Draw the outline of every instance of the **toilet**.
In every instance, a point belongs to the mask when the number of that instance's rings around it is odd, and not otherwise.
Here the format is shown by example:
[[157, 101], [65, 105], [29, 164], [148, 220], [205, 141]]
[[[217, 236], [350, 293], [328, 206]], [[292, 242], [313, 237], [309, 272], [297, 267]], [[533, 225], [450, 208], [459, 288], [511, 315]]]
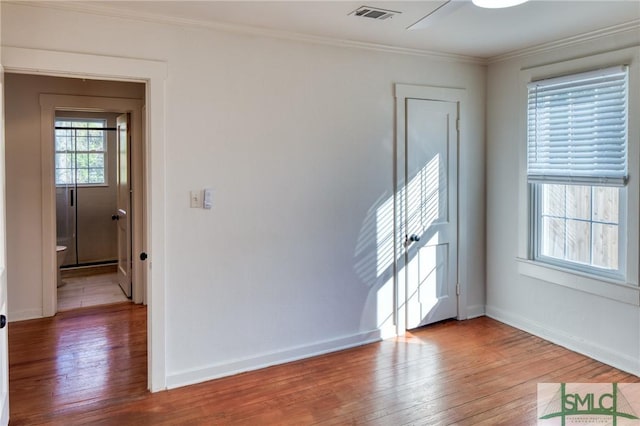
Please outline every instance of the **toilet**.
[[56, 246], [57, 256], [57, 287], [61, 287], [63, 284], [61, 277], [61, 270], [60, 268], [66, 256], [67, 251], [67, 247], [58, 245]]

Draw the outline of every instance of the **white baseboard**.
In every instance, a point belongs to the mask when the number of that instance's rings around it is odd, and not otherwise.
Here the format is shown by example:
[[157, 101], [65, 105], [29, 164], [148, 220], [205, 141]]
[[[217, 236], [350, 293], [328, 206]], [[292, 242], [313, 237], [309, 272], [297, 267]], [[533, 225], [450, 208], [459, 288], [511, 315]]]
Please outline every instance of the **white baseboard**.
[[379, 340], [384, 340], [397, 337], [397, 332], [396, 325], [394, 324], [388, 324], [386, 325], [382, 325], [377, 332], [379, 334], [380, 338]]
[[473, 305], [467, 307], [467, 318], [465, 319], [471, 319], [479, 317], [485, 316], [485, 305]]
[[9, 323], [14, 322], [26, 320], [36, 319], [43, 318], [42, 311], [41, 309], [28, 309], [24, 310], [12, 312], [8, 312], [7, 319]]
[[487, 316], [494, 319], [544, 339], [558, 345], [629, 373], [636, 375], [640, 375], [640, 365], [639, 360], [631, 356], [618, 353], [610, 349], [593, 342], [587, 341], [568, 334], [561, 330], [549, 327], [535, 322], [510, 312], [495, 307], [487, 306], [486, 311]]
[[170, 389], [202, 382], [254, 370], [307, 358], [379, 341], [381, 340], [381, 330], [376, 330], [339, 338], [315, 343], [260, 355], [201, 368], [171, 374], [167, 375], [167, 388]]

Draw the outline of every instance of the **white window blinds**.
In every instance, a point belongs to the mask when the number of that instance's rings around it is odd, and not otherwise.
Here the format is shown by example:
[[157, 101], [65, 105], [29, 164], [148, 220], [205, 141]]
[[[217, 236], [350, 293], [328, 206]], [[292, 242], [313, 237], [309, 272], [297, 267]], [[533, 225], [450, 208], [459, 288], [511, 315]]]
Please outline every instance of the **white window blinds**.
[[627, 108], [628, 74], [626, 65], [612, 68], [533, 82], [528, 85], [528, 182], [567, 183], [620, 186], [625, 185], [627, 180]]

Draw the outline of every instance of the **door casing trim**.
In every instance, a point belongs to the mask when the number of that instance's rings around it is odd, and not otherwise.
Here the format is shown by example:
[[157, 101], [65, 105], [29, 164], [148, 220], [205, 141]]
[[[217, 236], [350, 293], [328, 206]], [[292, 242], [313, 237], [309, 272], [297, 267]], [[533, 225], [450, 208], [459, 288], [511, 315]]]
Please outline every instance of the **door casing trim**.
[[55, 315], [57, 311], [57, 295], [55, 279], [57, 265], [55, 252], [56, 238], [56, 214], [54, 156], [54, 128], [56, 111], [82, 111], [116, 113], [128, 113], [131, 117], [132, 127], [131, 160], [132, 188], [143, 188], [133, 192], [132, 207], [133, 216], [132, 221], [133, 228], [132, 239], [133, 246], [132, 261], [133, 303], [142, 303], [146, 287], [142, 272], [144, 265], [133, 254], [143, 251], [146, 228], [142, 207], [144, 198], [144, 148], [145, 142], [142, 138], [142, 124], [141, 109], [144, 101], [136, 99], [47, 94], [40, 94], [41, 113], [42, 227], [42, 284], [43, 304], [42, 315], [46, 317]]
[[396, 83], [394, 87], [394, 94], [396, 101], [395, 114], [394, 185], [394, 292], [394, 311], [396, 330], [396, 334], [400, 336], [406, 334], [406, 286], [403, 269], [404, 248], [402, 242], [404, 237], [401, 223], [402, 201], [399, 195], [402, 188], [405, 183], [405, 142], [406, 132], [405, 125], [406, 99], [419, 99], [457, 103], [458, 108], [457, 173], [458, 188], [456, 192], [458, 211], [456, 215], [457, 219], [457, 286], [459, 290], [457, 305], [458, 314], [457, 319], [464, 319], [468, 318], [467, 303], [467, 270], [460, 265], [467, 264], [468, 254], [460, 243], [460, 218], [459, 213], [460, 207], [460, 147], [466, 145], [467, 133], [463, 131], [464, 118], [467, 110], [467, 94], [466, 89], [405, 84]]
[[143, 208], [148, 230], [145, 243], [149, 257], [144, 272], [147, 276], [147, 328], [148, 388], [153, 392], [166, 389], [166, 335], [165, 312], [165, 278], [166, 274], [165, 253], [165, 140], [164, 123], [166, 106], [165, 101], [165, 85], [168, 69], [166, 62], [153, 60], [24, 48], [2, 45], [1, 62], [6, 72], [91, 79], [139, 82], [146, 83], [145, 101], [146, 115], [143, 119], [144, 133], [147, 143], [145, 147], [145, 170], [144, 177], [146, 198]]

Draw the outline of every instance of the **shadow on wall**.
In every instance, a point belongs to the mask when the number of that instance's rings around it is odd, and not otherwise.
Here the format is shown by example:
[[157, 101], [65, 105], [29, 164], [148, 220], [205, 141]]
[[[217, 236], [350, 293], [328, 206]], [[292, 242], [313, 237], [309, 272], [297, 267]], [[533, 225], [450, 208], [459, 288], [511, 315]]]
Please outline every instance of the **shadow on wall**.
[[[426, 250], [408, 250], [408, 273], [416, 276], [415, 280], [410, 280], [407, 290], [407, 303], [414, 299], [421, 307], [417, 312], [414, 310], [408, 314], [421, 316], [413, 322], [418, 323], [428, 319], [431, 313], [438, 305], [446, 271], [445, 267], [447, 252], [438, 248], [438, 232], [432, 225], [439, 223], [442, 218], [443, 208], [446, 209], [446, 183], [445, 170], [437, 153], [410, 180], [406, 186], [402, 185], [397, 194], [399, 209], [399, 221], [406, 221], [405, 229], [418, 230], [420, 239], [426, 242]], [[368, 330], [372, 328], [383, 329], [394, 326], [394, 307], [395, 293], [394, 284], [395, 258], [400, 275], [405, 273], [405, 262], [404, 236], [399, 232], [394, 245], [394, 197], [392, 193], [386, 192], [376, 200], [368, 211], [363, 222], [355, 249], [355, 271], [361, 280], [369, 289], [367, 299], [362, 313], [360, 325], [362, 329]]]
[[369, 289], [367, 299], [362, 314], [360, 325], [361, 329], [381, 328], [393, 325], [394, 273], [394, 198], [392, 193], [384, 192], [367, 212], [361, 228], [355, 250], [355, 262], [354, 269], [359, 278]]

